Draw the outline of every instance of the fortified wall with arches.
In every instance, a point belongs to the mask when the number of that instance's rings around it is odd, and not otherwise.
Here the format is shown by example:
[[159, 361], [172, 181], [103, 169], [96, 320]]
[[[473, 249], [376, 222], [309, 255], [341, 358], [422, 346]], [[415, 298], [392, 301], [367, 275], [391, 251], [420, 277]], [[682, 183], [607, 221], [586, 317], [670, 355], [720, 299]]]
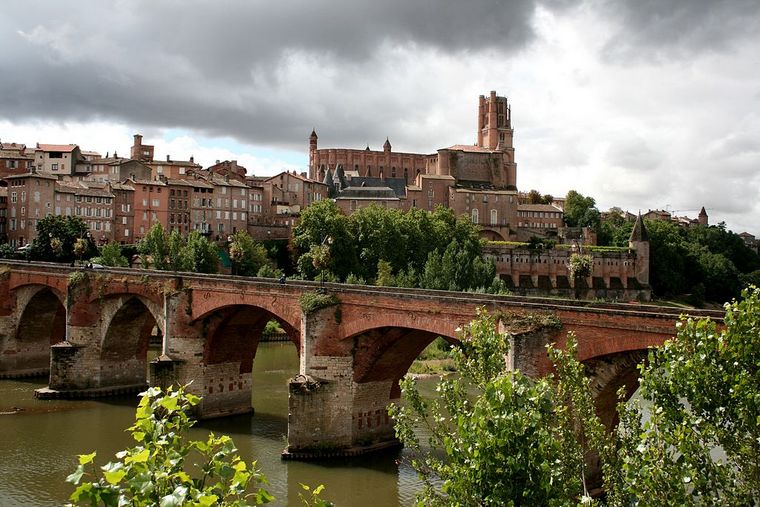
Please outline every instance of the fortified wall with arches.
[[[615, 392], [624, 384], [631, 394], [636, 386], [636, 366], [648, 347], [657, 346], [673, 335], [679, 309], [633, 304], [618, 304], [336, 284], [325, 284], [326, 303], [302, 310], [303, 299], [320, 300], [318, 282], [277, 282], [272, 280], [125, 269], [79, 270], [49, 263], [0, 262], [0, 378], [49, 373], [49, 388], [37, 390], [38, 397], [96, 397], [137, 391], [149, 385], [188, 385], [188, 390], [202, 397], [196, 416], [204, 418], [251, 412], [252, 374], [261, 334], [268, 320], [277, 319], [299, 353], [299, 374], [289, 382], [288, 457], [300, 458], [357, 454], [397, 444], [386, 406], [400, 397], [398, 383], [420, 352], [437, 337], [457, 341], [457, 329], [473, 319], [479, 306], [500, 314], [503, 329], [512, 331], [509, 365], [530, 375], [544, 375], [552, 369], [544, 347], [549, 343], [563, 344], [568, 332], [577, 334], [579, 359], [588, 365], [600, 415], [609, 424], [615, 424]], [[160, 357], [147, 364], [148, 342], [153, 328], [158, 328], [162, 337]], [[514, 325], [528, 318], [543, 320], [550, 324], [524, 330]], [[689, 311], [692, 315], [722, 318], [722, 312]]]

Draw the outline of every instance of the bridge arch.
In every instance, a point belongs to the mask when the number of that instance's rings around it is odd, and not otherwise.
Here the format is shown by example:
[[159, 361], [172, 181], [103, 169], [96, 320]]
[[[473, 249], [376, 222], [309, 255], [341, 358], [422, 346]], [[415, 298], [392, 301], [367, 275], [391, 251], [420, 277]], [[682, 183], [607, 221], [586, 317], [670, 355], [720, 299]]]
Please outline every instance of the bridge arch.
[[201, 318], [198, 322], [204, 331], [203, 360], [202, 411], [205, 417], [217, 416], [248, 412], [252, 410], [253, 369], [254, 361], [264, 329], [270, 320], [277, 321], [290, 339], [294, 346], [294, 353], [299, 354], [301, 350], [300, 325], [297, 329], [291, 323], [264, 307], [247, 304], [235, 304], [218, 308]]
[[590, 386], [595, 402], [597, 413], [601, 420], [607, 428], [612, 429], [617, 425], [619, 419], [617, 411], [618, 398], [617, 394], [620, 387], [625, 387], [623, 401], [628, 401], [639, 387], [639, 365], [647, 359], [648, 350], [628, 350], [597, 357], [583, 361], [586, 370], [586, 374], [590, 381]]
[[15, 336], [3, 339], [1, 353], [3, 357], [0, 367], [6, 376], [21, 376], [41, 375], [49, 373], [51, 360], [50, 345], [66, 340], [66, 318], [65, 299], [57, 288], [44, 285], [26, 285], [15, 288], [18, 321], [16, 325]]
[[153, 301], [137, 295], [124, 294], [106, 298], [102, 305], [101, 312], [103, 325], [101, 333], [99, 367], [99, 387], [122, 386], [133, 386], [145, 384], [147, 380], [147, 353], [151, 334], [154, 327], [158, 328], [163, 335], [164, 323], [160, 311]]

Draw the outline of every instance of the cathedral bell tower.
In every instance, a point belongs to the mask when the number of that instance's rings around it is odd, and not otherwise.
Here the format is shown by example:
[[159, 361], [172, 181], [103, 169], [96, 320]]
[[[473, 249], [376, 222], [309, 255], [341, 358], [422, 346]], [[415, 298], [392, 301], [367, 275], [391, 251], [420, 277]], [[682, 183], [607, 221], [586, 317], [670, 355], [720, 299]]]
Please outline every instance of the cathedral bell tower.
[[513, 136], [513, 130], [511, 122], [511, 107], [506, 97], [497, 96], [496, 91], [491, 91], [488, 97], [481, 95], [479, 99], [477, 139], [477, 146], [484, 149], [502, 154], [502, 163], [504, 170], [505, 182], [508, 187], [516, 190], [516, 166], [514, 157]]
[[314, 128], [310, 134], [309, 141], [309, 177], [312, 179], [318, 179], [318, 168], [316, 167], [317, 161], [316, 154], [318, 141], [318, 137]]

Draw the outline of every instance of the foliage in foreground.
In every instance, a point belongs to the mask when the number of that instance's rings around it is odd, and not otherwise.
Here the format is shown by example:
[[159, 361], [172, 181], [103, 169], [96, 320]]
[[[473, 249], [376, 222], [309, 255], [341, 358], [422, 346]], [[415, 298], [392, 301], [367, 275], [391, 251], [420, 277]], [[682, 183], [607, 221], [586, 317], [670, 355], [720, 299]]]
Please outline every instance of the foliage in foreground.
[[725, 328], [720, 329], [714, 321], [683, 319], [678, 325], [677, 337], [660, 348], [650, 352], [648, 366], [642, 368], [640, 397], [651, 404], [651, 418], [642, 423], [640, 403], [620, 407], [621, 417], [619, 436], [621, 477], [611, 491], [623, 505], [635, 501], [642, 505], [760, 505], [760, 289], [751, 287], [742, 291], [742, 299], [726, 305]]
[[[712, 321], [683, 319], [678, 325], [677, 336], [660, 348], [650, 351], [648, 363], [641, 365], [641, 399], [649, 405], [650, 418], [644, 421], [642, 403], [619, 404], [620, 425], [609, 434], [597, 418], [583, 365], [576, 360], [574, 338], [569, 337], [567, 351], [549, 350], [556, 375], [533, 380], [517, 372], [506, 371], [507, 340], [497, 332], [495, 318], [483, 312], [458, 335], [463, 344], [453, 352], [461, 378], [440, 381], [437, 400], [423, 400], [409, 377], [401, 382], [405, 406], [392, 406], [391, 413], [397, 421], [397, 435], [415, 454], [412, 464], [425, 484], [418, 496], [419, 505], [574, 505], [579, 503], [617, 506], [760, 505], [760, 289], [753, 287], [742, 292], [743, 300], [726, 305], [725, 328], [721, 329]], [[604, 475], [605, 498], [592, 500], [586, 492], [592, 461], [597, 458]], [[414, 429], [422, 426], [431, 437], [422, 443]]]
[[[230, 437], [210, 434], [206, 441], [186, 441], [186, 435], [193, 422], [188, 416], [189, 410], [199, 402], [199, 398], [180, 389], [175, 391], [170, 388], [165, 394], [159, 388], [151, 388], [143, 394], [136, 412], [136, 421], [129, 429], [136, 443], [135, 447], [117, 453], [117, 460], [100, 467], [102, 473], [91, 483], [81, 479], [93, 475], [91, 471], [96, 453], [80, 455], [77, 470], [66, 479], [77, 486], [70, 499], [75, 505], [136, 506], [229, 506], [262, 505], [274, 499], [262, 486], [268, 481], [256, 468], [256, 463], [248, 464], [241, 460]], [[333, 504], [319, 498], [322, 486], [313, 490], [305, 489], [311, 494], [304, 498], [304, 504], [325, 507]]]
[[[412, 461], [425, 486], [418, 496], [419, 505], [506, 505], [510, 503], [528, 505], [561, 505], [574, 503], [584, 491], [587, 468], [585, 458], [603, 431], [586, 391], [573, 389], [562, 379], [545, 378], [533, 380], [518, 372], [506, 371], [505, 358], [509, 343], [496, 329], [496, 318], [481, 310], [477, 319], [460, 331], [461, 346], [452, 353], [461, 377], [443, 379], [437, 387], [438, 397], [432, 400], [422, 399], [410, 377], [402, 380], [402, 390], [405, 400], [405, 406], [392, 406], [391, 414], [397, 421], [397, 436], [417, 455]], [[430, 436], [427, 442], [420, 441], [414, 429], [422, 425]], [[561, 407], [557, 400], [566, 400]], [[578, 377], [567, 374], [576, 382]]]

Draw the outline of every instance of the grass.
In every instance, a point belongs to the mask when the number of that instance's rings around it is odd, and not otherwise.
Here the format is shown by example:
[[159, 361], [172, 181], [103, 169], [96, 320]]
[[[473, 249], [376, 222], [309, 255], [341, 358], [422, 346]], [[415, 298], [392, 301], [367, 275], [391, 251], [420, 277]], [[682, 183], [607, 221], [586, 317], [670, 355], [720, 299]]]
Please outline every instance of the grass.
[[456, 371], [450, 353], [452, 347], [447, 341], [439, 337], [427, 346], [413, 363], [409, 369], [409, 373], [416, 374], [444, 374]]

